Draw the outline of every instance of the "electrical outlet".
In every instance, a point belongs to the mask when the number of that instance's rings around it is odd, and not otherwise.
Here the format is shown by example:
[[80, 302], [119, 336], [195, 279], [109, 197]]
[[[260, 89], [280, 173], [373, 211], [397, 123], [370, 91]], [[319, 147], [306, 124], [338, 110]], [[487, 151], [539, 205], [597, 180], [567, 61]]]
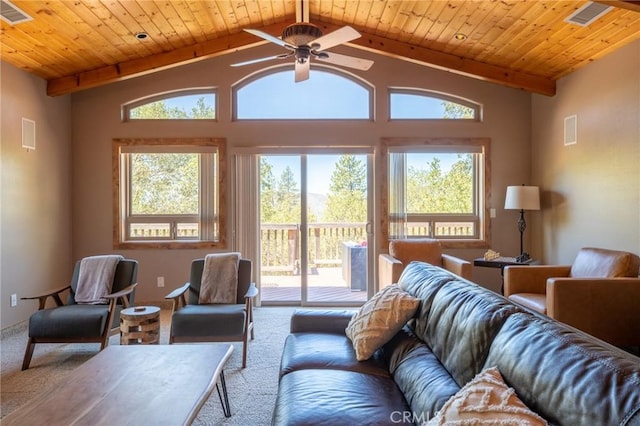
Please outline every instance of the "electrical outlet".
[[495, 208], [491, 208], [490, 211], [490, 218], [496, 218], [496, 210]]
[[163, 276], [159, 276], [158, 278], [157, 276], [157, 287], [164, 287], [164, 278]]
[[11, 294], [10, 299], [10, 306], [12, 307], [16, 307], [18, 302], [17, 299], [17, 294]]

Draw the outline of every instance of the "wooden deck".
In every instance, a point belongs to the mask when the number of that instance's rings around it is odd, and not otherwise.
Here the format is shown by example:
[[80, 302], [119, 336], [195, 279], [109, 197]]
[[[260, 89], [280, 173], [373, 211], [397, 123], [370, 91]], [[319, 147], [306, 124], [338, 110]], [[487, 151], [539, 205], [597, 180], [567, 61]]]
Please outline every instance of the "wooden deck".
[[[334, 303], [339, 304], [348, 303], [359, 304], [367, 300], [367, 290], [352, 289], [342, 276], [342, 268], [316, 268], [307, 277], [308, 287], [307, 302], [327, 304]], [[263, 275], [261, 277], [261, 300], [270, 304], [298, 302], [301, 300], [301, 277], [297, 275]]]

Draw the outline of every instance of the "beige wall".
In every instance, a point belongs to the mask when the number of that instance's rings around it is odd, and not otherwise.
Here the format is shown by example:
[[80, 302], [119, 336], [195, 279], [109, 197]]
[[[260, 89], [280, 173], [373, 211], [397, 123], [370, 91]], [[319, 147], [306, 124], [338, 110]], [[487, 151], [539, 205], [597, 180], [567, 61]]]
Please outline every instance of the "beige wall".
[[[557, 95], [552, 98], [534, 95], [532, 105], [533, 174], [535, 183], [542, 185], [544, 209], [540, 216], [543, 232], [539, 236], [543, 244], [544, 262], [570, 264], [581, 246], [593, 246], [625, 250], [640, 254], [640, 40], [558, 81]], [[578, 120], [577, 145], [563, 146], [564, 117], [575, 114]]]
[[[640, 253], [640, 84], [637, 72], [640, 67], [640, 40], [559, 81], [556, 97], [538, 96], [391, 59], [381, 58], [346, 48], [337, 51], [375, 59], [375, 66], [361, 75], [377, 87], [376, 123], [234, 123], [230, 121], [230, 86], [251, 69], [230, 69], [230, 63], [274, 52], [267, 46], [63, 97], [50, 98], [45, 95], [45, 82], [2, 62], [0, 86], [2, 113], [1, 121], [0, 228], [1, 329], [25, 320], [36, 307], [34, 302], [19, 301], [18, 308], [9, 308], [9, 294], [29, 295], [67, 283], [73, 262], [82, 256], [112, 252], [111, 141], [113, 137], [226, 136], [231, 147], [256, 145], [355, 144], [377, 145], [381, 137], [408, 136], [483, 136], [492, 138], [492, 179], [490, 207], [496, 208], [497, 217], [492, 220], [493, 248], [508, 255], [518, 251], [517, 214], [503, 210], [505, 186], [522, 183], [540, 185], [543, 191], [543, 211], [528, 213], [528, 228], [525, 243], [532, 255], [550, 263], [570, 263], [579, 247], [589, 245], [624, 249]], [[216, 123], [121, 123], [120, 104], [153, 93], [182, 87], [217, 85], [220, 97], [220, 120]], [[485, 114], [483, 123], [388, 123], [385, 91], [388, 86], [419, 87], [457, 94], [483, 104]], [[192, 250], [139, 250], [122, 252], [140, 261], [138, 301], [156, 301], [186, 279], [189, 261], [205, 252]], [[21, 148], [20, 117], [33, 118], [37, 124], [37, 150], [31, 153]], [[578, 114], [578, 145], [562, 146], [563, 117]], [[473, 279], [490, 288], [497, 289], [499, 278], [498, 271], [475, 267]], [[453, 253], [470, 260], [482, 254], [482, 250], [458, 250]], [[155, 288], [155, 276], [166, 276], [166, 289]]]
[[[231, 63], [275, 53], [269, 46], [250, 50], [74, 94], [72, 98], [73, 146], [73, 222], [74, 228], [73, 257], [112, 252], [111, 139], [117, 137], [148, 137], [211, 136], [227, 138], [231, 154], [234, 147], [260, 145], [358, 145], [377, 146], [380, 138], [401, 136], [444, 137], [482, 136], [492, 138], [492, 181], [490, 206], [497, 209], [497, 218], [492, 222], [495, 250], [516, 254], [519, 244], [515, 221], [517, 213], [502, 210], [505, 187], [511, 184], [530, 183], [530, 95], [524, 92], [396, 60], [374, 56], [365, 52], [344, 48], [336, 51], [374, 59], [376, 63], [370, 71], [358, 74], [377, 87], [376, 121], [372, 123], [282, 122], [237, 123], [230, 120], [231, 85], [257, 68], [230, 68]], [[182, 88], [216, 85], [220, 97], [219, 121], [215, 123], [121, 123], [120, 108], [122, 103], [155, 93]], [[459, 95], [481, 103], [484, 108], [484, 121], [480, 123], [388, 123], [385, 89], [390, 86], [426, 88]], [[203, 255], [206, 251], [184, 250], [129, 250], [120, 253], [140, 260], [138, 301], [160, 301], [168, 291], [188, 279], [189, 264], [193, 258]], [[494, 289], [500, 288], [498, 271], [477, 269], [476, 279]], [[481, 256], [483, 249], [459, 250], [453, 253], [468, 259]], [[156, 276], [165, 276], [166, 286], [163, 290], [156, 287]], [[301, 98], [300, 105], [314, 100]]]
[[[18, 307], [10, 307], [10, 294], [17, 294], [18, 298], [25, 296], [36, 295], [44, 290], [58, 288], [68, 284], [72, 267], [71, 244], [71, 135], [70, 96], [51, 98], [46, 96], [46, 82], [2, 62], [0, 82], [1, 113], [0, 190], [0, 289], [1, 329], [25, 320], [37, 307], [37, 301], [18, 301]], [[21, 147], [22, 139], [21, 121], [23, 117], [36, 121], [36, 151], [28, 151]]]

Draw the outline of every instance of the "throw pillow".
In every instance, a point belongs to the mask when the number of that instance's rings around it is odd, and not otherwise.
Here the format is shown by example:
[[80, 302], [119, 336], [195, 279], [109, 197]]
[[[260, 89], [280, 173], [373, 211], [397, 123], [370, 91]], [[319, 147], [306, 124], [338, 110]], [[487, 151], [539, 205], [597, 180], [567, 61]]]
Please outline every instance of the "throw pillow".
[[403, 290], [397, 285], [390, 285], [374, 295], [370, 300], [366, 302], [350, 321], [345, 331], [347, 336], [352, 342], [358, 362], [369, 359], [375, 351], [391, 339], [406, 323], [415, 313], [421, 301]]
[[455, 424], [493, 425], [547, 425], [546, 421], [528, 408], [517, 396], [513, 388], [509, 388], [504, 381], [499, 371], [495, 366], [484, 370], [462, 388], [445, 403], [441, 410], [437, 412], [435, 417], [428, 422], [427, 426]]

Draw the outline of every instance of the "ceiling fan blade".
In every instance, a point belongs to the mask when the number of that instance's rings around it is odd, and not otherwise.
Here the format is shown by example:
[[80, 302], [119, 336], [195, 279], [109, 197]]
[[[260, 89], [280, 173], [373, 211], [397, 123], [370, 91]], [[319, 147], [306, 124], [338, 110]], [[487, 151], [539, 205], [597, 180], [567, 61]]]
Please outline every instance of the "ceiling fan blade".
[[287, 48], [294, 49], [297, 47], [269, 34], [259, 30], [249, 29], [244, 29], [244, 31], [271, 42]]
[[253, 64], [272, 60], [279, 59], [285, 59], [290, 57], [294, 55], [293, 51], [283, 54], [266, 57], [250, 60], [238, 63], [233, 64], [229, 65], [233, 67], [238, 67]]
[[295, 81], [296, 83], [304, 81], [309, 79], [310, 69], [310, 61], [306, 60], [308, 61], [302, 63], [298, 61], [295, 62]]
[[329, 56], [326, 58], [318, 57], [315, 59], [325, 62], [337, 65], [348, 67], [365, 71], [369, 69], [373, 64], [374, 62], [370, 60], [360, 58], [328, 52], [322, 52], [325, 53]]
[[310, 46], [314, 46], [317, 44], [321, 46], [313, 49], [319, 51], [321, 50], [325, 50], [340, 44], [346, 43], [357, 38], [361, 37], [361, 34], [350, 26], [346, 26], [339, 29], [328, 34], [322, 36], [314, 40], [310, 44]]

